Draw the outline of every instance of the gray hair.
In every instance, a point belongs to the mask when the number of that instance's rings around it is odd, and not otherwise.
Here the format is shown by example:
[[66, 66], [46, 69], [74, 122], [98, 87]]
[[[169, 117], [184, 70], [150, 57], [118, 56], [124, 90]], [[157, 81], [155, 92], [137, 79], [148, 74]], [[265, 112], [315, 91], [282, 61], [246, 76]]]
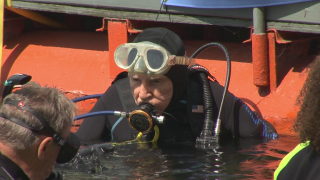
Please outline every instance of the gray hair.
[[[1, 107], [1, 112], [5, 114], [5, 116], [18, 118], [34, 128], [41, 128], [42, 126], [41, 122], [32, 114], [25, 110], [20, 110], [16, 107], [9, 104], [4, 104], [9, 100], [20, 100], [24, 101], [25, 105], [38, 112], [59, 135], [65, 138], [69, 132], [75, 115], [76, 105], [58, 89], [53, 87], [41, 87], [37, 82], [29, 82], [20, 89], [16, 90], [14, 93], [10, 94], [5, 98]], [[7, 119], [0, 118], [0, 141], [6, 145], [16, 150], [28, 148], [37, 142], [39, 135], [26, 128], [19, 125]]]

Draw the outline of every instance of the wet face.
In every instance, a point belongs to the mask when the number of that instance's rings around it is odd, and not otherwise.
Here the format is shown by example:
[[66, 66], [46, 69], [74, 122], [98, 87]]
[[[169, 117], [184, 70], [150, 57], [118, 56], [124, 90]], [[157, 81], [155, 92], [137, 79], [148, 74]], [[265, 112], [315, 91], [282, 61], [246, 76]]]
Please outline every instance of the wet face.
[[167, 77], [163, 75], [153, 76], [149, 75], [135, 74], [131, 74], [130, 72], [129, 76], [131, 89], [132, 89], [134, 99], [135, 99], [137, 105], [141, 104], [142, 103], [147, 103], [152, 104], [155, 108], [156, 110], [163, 111], [166, 109], [170, 102], [172, 98], [173, 92], [173, 86], [171, 80]]

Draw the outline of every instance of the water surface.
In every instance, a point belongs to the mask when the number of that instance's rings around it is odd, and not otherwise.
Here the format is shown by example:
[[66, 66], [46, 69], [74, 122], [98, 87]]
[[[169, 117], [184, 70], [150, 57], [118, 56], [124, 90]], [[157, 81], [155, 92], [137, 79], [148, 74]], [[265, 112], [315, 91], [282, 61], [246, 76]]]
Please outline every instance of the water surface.
[[94, 154], [83, 157], [77, 157], [69, 163], [62, 165], [57, 165], [56, 169], [60, 171], [64, 174], [64, 179], [73, 180], [77, 180], [84, 179], [88, 180], [92, 179], [96, 180], [103, 179], [177, 179], [218, 179], [222, 180], [255, 179], [273, 179], [273, 173], [279, 164], [281, 159], [299, 143], [299, 138], [296, 136], [280, 136], [278, 140], [250, 138], [244, 138], [223, 142], [219, 148], [208, 150], [196, 149], [194, 143], [176, 144], [159, 144], [155, 145], [149, 144], [132, 144], [116, 146], [113, 152], [107, 153], [100, 156]]

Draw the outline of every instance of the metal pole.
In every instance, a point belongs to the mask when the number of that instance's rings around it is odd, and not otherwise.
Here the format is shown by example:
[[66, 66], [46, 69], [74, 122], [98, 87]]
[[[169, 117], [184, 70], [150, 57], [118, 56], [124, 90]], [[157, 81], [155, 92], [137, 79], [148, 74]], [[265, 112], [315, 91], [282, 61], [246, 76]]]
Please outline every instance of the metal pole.
[[263, 7], [259, 7], [261, 8], [253, 8], [253, 20], [254, 34], [262, 34], [266, 32], [265, 23], [265, 8]]

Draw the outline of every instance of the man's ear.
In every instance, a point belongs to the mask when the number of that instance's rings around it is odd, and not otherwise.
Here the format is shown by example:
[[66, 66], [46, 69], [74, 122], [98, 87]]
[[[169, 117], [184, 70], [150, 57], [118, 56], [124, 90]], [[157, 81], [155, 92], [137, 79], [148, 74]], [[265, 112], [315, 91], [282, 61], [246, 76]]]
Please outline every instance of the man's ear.
[[50, 153], [52, 150], [54, 143], [54, 139], [53, 141], [52, 137], [47, 137], [43, 139], [39, 145], [38, 150], [38, 158], [41, 159], [45, 159], [47, 156], [48, 153], [50, 156]]

